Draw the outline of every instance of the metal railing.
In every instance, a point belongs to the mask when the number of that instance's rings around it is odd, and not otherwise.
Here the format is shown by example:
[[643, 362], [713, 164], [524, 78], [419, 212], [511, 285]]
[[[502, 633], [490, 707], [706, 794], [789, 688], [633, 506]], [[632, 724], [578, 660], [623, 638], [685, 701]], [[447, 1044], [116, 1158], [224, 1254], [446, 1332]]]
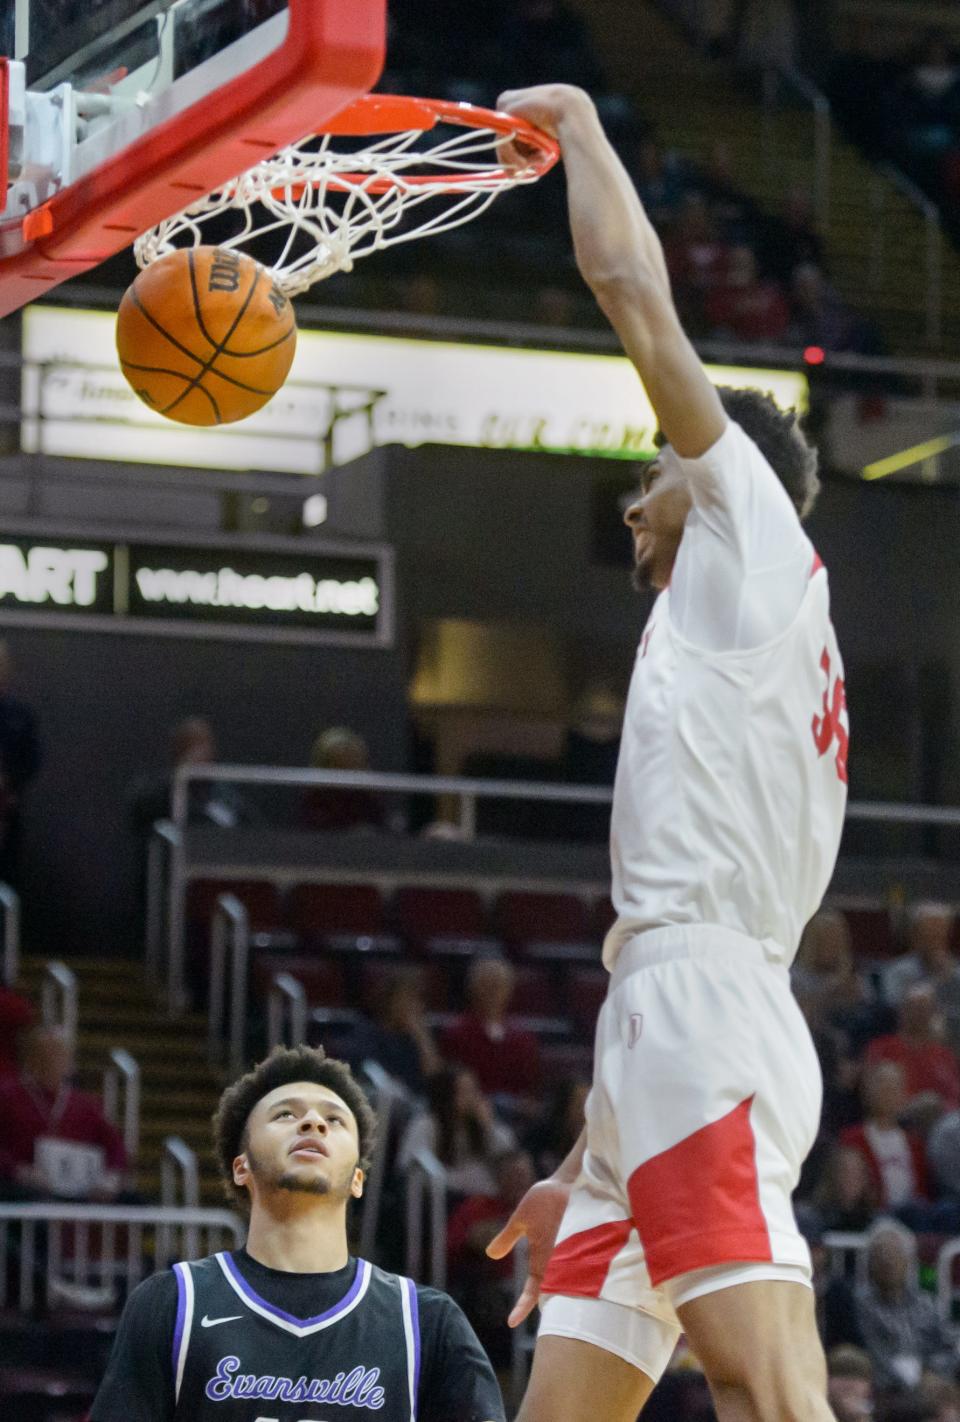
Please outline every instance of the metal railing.
[[813, 156], [814, 168], [812, 186], [814, 214], [819, 227], [825, 231], [829, 222], [833, 128], [831, 105], [827, 97], [801, 73], [790, 67], [766, 68], [762, 77], [762, 87], [765, 118], [765, 147], [768, 175], [781, 172], [780, 155], [774, 140], [774, 126], [772, 120], [777, 107], [780, 89], [783, 85], [812, 112], [814, 133]]
[[16, 891], [7, 883], [0, 883], [0, 913], [2, 917], [3, 959], [3, 982], [9, 987], [13, 987], [19, 978], [20, 964], [20, 899]]
[[[161, 1205], [166, 1209], [198, 1210], [199, 1206], [199, 1166], [195, 1151], [179, 1136], [167, 1136], [163, 1142], [161, 1152]], [[186, 1226], [183, 1233], [184, 1257], [191, 1258], [198, 1257], [200, 1250], [199, 1232], [195, 1227]], [[172, 1244], [166, 1224], [162, 1223], [158, 1226], [157, 1252], [169, 1254]]]
[[[163, 833], [169, 848], [169, 877], [165, 893], [167, 908], [167, 1000], [174, 1014], [184, 1007], [185, 902], [189, 882], [218, 872], [207, 865], [190, 863], [186, 834], [189, 785], [198, 780], [250, 785], [363, 789], [388, 795], [453, 796], [460, 801], [459, 824], [467, 840], [475, 833], [478, 804], [484, 800], [511, 800], [527, 802], [610, 805], [613, 791], [606, 787], [370, 772], [342, 772], [284, 767], [218, 764], [180, 767], [174, 776], [173, 819]], [[244, 908], [233, 895], [225, 895], [217, 902], [232, 901], [229, 913], [220, 908], [214, 923], [210, 1036], [211, 1059], [219, 1060], [226, 1013], [223, 1004], [227, 941], [235, 948], [230, 980], [237, 1004], [230, 1009], [230, 1062], [239, 1066], [242, 1057], [246, 1004], [246, 962], [249, 952], [249, 925], [243, 922]], [[960, 827], [960, 808], [878, 802], [850, 802], [845, 813], [849, 821]], [[257, 866], [256, 877], [273, 877], [275, 882], [309, 881], [311, 874], [298, 863], [294, 875], [281, 864]], [[216, 967], [222, 953], [224, 967]]]
[[307, 1041], [308, 1006], [306, 993], [302, 983], [290, 973], [282, 972], [274, 975], [268, 996], [267, 1015], [268, 1050], [280, 1045], [297, 1046]]
[[185, 1208], [196, 1209], [199, 1204], [199, 1171], [196, 1153], [178, 1136], [167, 1136], [163, 1142], [161, 1156], [161, 1202], [164, 1207], [174, 1207], [180, 1204]]
[[902, 171], [890, 165], [884, 165], [875, 171], [870, 190], [871, 226], [871, 276], [876, 262], [875, 247], [879, 243], [878, 280], [882, 279], [885, 250], [885, 232], [890, 223], [886, 220], [884, 211], [889, 189], [894, 188], [917, 210], [923, 219], [925, 236], [923, 269], [925, 274], [924, 333], [927, 344], [932, 350], [940, 347], [943, 333], [943, 264], [945, 240], [939, 208]]
[[103, 1081], [103, 1111], [107, 1120], [116, 1125], [120, 1124], [120, 1097], [122, 1092], [123, 1099], [122, 1120], [122, 1135], [129, 1166], [135, 1161], [139, 1151], [141, 1075], [139, 1065], [133, 1056], [125, 1049], [115, 1048], [110, 1051], [108, 1065], [105, 1070]]
[[394, 1124], [399, 1109], [410, 1103], [411, 1099], [404, 1086], [373, 1060], [365, 1060], [362, 1065], [363, 1076], [373, 1089], [374, 1103], [377, 1115], [377, 1133], [371, 1165], [365, 1183], [359, 1245], [359, 1254], [365, 1258], [373, 1258], [375, 1251]]
[[[446, 1169], [432, 1152], [420, 1150], [413, 1155], [406, 1172], [406, 1258], [405, 1271], [408, 1276], [421, 1279], [436, 1288], [443, 1289], [446, 1283], [447, 1183]], [[427, 1211], [429, 1215], [429, 1234], [426, 1261], [424, 1257], [424, 1224]]]
[[226, 1210], [41, 1203], [33, 1204], [0, 1204], [0, 1308], [6, 1307], [12, 1298], [24, 1314], [34, 1308], [41, 1288], [44, 1301], [56, 1296], [57, 1285], [115, 1293], [119, 1285], [125, 1295], [148, 1273], [163, 1270], [175, 1261], [242, 1245], [245, 1231], [240, 1217]]
[[[518, 1411], [522, 1402], [530, 1369], [530, 1362], [535, 1347], [537, 1334], [537, 1311], [535, 1310], [526, 1320], [511, 1331], [511, 1399], [513, 1407]], [[512, 1296], [509, 1307], [519, 1298], [525, 1284], [529, 1265], [529, 1248], [527, 1238], [523, 1237], [514, 1245], [513, 1254]]]
[[[247, 980], [250, 940], [249, 916], [245, 907], [234, 894], [220, 894], [216, 902], [211, 928], [208, 1034], [208, 1058], [212, 1065], [223, 1061], [224, 1029], [227, 1025], [227, 1062], [232, 1072], [238, 1072], [243, 1060], [246, 1028]], [[228, 977], [229, 981], [229, 1009], [226, 1004]]]
[[41, 1017], [45, 1026], [60, 1026], [71, 1042], [76, 1042], [78, 1019], [78, 984], [76, 976], [66, 964], [60, 961], [48, 961], [44, 967], [41, 991]]
[[162, 975], [162, 959], [166, 937], [164, 930], [166, 901], [164, 891], [165, 870], [172, 851], [178, 839], [178, 832], [169, 820], [160, 820], [153, 824], [147, 847], [145, 895], [145, 964], [153, 982], [160, 982]]

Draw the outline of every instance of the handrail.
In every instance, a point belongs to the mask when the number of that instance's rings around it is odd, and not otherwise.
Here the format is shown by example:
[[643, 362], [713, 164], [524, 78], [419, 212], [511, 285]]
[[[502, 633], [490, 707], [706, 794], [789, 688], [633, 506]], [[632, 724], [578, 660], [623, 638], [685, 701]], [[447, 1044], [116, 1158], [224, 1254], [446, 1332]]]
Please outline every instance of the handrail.
[[960, 1294], [960, 1288], [955, 1288], [953, 1280], [954, 1261], [960, 1256], [960, 1237], [945, 1242], [937, 1257], [937, 1304], [942, 1317], [947, 1322], [951, 1322], [954, 1299]]
[[927, 287], [925, 324], [927, 341], [931, 348], [938, 348], [942, 339], [943, 313], [943, 257], [944, 235], [939, 208], [921, 189], [898, 168], [884, 163], [880, 171], [920, 213], [925, 222], [925, 260]]
[[422, 1148], [414, 1154], [409, 1163], [406, 1174], [406, 1218], [407, 1232], [406, 1255], [406, 1273], [413, 1278], [418, 1277], [423, 1261], [423, 1228], [425, 1197], [429, 1189], [430, 1241], [427, 1282], [435, 1288], [444, 1289], [446, 1282], [447, 1181], [445, 1168], [433, 1153]]
[[145, 897], [145, 964], [149, 974], [155, 982], [160, 980], [164, 937], [163, 933], [164, 903], [164, 862], [179, 843], [180, 837], [176, 828], [170, 820], [158, 820], [153, 824], [147, 846]]
[[13, 988], [19, 976], [20, 954], [20, 899], [18, 893], [8, 884], [0, 882], [0, 911], [2, 915], [3, 950], [3, 979], [6, 986]]
[[[208, 1058], [213, 1065], [222, 1059], [224, 1019], [228, 1016], [228, 1061], [231, 1071], [238, 1072], [242, 1064], [246, 1024], [247, 980], [250, 933], [248, 911], [234, 894], [224, 893], [216, 900], [211, 928], [208, 1034]], [[229, 1014], [225, 1012], [228, 950], [230, 955], [230, 987]]]
[[763, 81], [764, 104], [769, 114], [774, 105], [777, 79], [785, 82], [812, 110], [814, 122], [814, 159], [813, 200], [815, 218], [821, 230], [825, 231], [829, 223], [832, 146], [832, 107], [826, 96], [804, 75], [791, 66], [782, 65], [764, 70]]
[[[536, 1328], [533, 1324], [535, 1314], [511, 1331], [511, 1382], [512, 1404], [515, 1409], [519, 1410], [525, 1391], [529, 1369], [529, 1360], [532, 1355], [536, 1340]], [[518, 1299], [526, 1283], [529, 1264], [529, 1246], [526, 1237], [521, 1237], [513, 1248], [513, 1297]]]
[[864, 1278], [866, 1267], [866, 1253], [869, 1242], [869, 1234], [862, 1232], [840, 1231], [826, 1231], [822, 1238], [822, 1243], [827, 1253], [828, 1267], [832, 1277], [843, 1277], [847, 1271], [849, 1257], [853, 1258], [855, 1276], [859, 1279]]
[[139, 1152], [141, 1072], [138, 1063], [129, 1052], [121, 1048], [113, 1048], [109, 1055], [109, 1063], [104, 1072], [103, 1085], [103, 1108], [105, 1117], [115, 1125], [118, 1121], [118, 1112], [121, 1081], [124, 1095], [122, 1132], [128, 1165], [132, 1165]]
[[371, 1059], [363, 1062], [361, 1071], [375, 1091], [374, 1102], [377, 1118], [377, 1132], [371, 1164], [365, 1183], [359, 1245], [359, 1252], [363, 1258], [372, 1258], [375, 1251], [384, 1186], [386, 1179], [392, 1128], [398, 1106], [410, 1101], [410, 1095], [400, 1082], [388, 1073], [375, 1061]]
[[[224, 1209], [63, 1203], [0, 1203], [0, 1308], [6, 1307], [16, 1277], [17, 1304], [22, 1313], [34, 1308], [39, 1275], [44, 1273], [46, 1302], [53, 1300], [58, 1290], [99, 1285], [108, 1296], [106, 1303], [114, 1302], [118, 1283], [125, 1297], [144, 1275], [145, 1266], [159, 1272], [176, 1259], [214, 1252], [227, 1238], [234, 1249], [242, 1244], [245, 1232], [241, 1217]], [[64, 1257], [63, 1231], [70, 1231], [72, 1247], [69, 1259]], [[144, 1231], [156, 1231], [152, 1250], [144, 1250]], [[19, 1239], [10, 1241], [11, 1226], [19, 1226]], [[68, 1269], [71, 1277], [68, 1282], [63, 1275]], [[201, 1251], [201, 1238], [208, 1247]]]
[[182, 1197], [182, 1208], [197, 1209], [199, 1205], [199, 1169], [196, 1153], [181, 1137], [172, 1135], [163, 1140], [161, 1155], [161, 1204], [166, 1208], [176, 1207], [178, 1180]]
[[[306, 993], [302, 983], [290, 973], [282, 972], [274, 975], [268, 997], [268, 1046], [270, 1050], [279, 1045], [297, 1046], [307, 1041], [307, 1017], [308, 1007]], [[285, 1021], [289, 1021], [289, 1040], [284, 1038]]]
[[69, 1040], [75, 1044], [77, 1034], [78, 1014], [78, 983], [75, 973], [62, 961], [48, 961], [44, 967], [41, 994], [41, 1018], [46, 1026], [61, 1026]]
[[[201, 766], [184, 766], [177, 770], [175, 778], [175, 801], [177, 783], [185, 786], [191, 780], [223, 781], [239, 784], [262, 784], [379, 790], [383, 792], [430, 795], [457, 795], [482, 799], [496, 798], [591, 804], [611, 804], [613, 796], [612, 789], [604, 786], [564, 785], [536, 782], [374, 772], [314, 770], [301, 768], [218, 763]], [[854, 820], [885, 820], [893, 823], [934, 824], [960, 826], [960, 806], [915, 805], [896, 802], [859, 801], [847, 803], [846, 818]]]
[[[179, 1136], [167, 1136], [162, 1143], [161, 1156], [161, 1203], [164, 1208], [176, 1207], [178, 1186], [182, 1195], [182, 1206], [188, 1209], [197, 1209], [199, 1205], [199, 1167], [195, 1151]], [[191, 1258], [197, 1257], [200, 1251], [199, 1230], [189, 1225], [185, 1228], [183, 1237], [185, 1254]], [[158, 1255], [169, 1256], [172, 1246], [169, 1228], [165, 1223], [158, 1226], [156, 1246]]]

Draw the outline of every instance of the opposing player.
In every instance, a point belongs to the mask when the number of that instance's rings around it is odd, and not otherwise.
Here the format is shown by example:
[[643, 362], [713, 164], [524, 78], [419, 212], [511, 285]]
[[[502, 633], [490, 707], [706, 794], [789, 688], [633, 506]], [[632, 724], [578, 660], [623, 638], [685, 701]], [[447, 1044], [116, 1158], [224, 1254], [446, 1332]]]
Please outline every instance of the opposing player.
[[375, 1121], [365, 1095], [345, 1064], [325, 1058], [321, 1049], [278, 1050], [224, 1092], [216, 1118], [217, 1147], [225, 1182], [236, 1203], [250, 1215], [246, 1248], [184, 1263], [142, 1282], [127, 1302], [107, 1372], [90, 1413], [92, 1422], [216, 1422], [296, 1422], [321, 1416], [327, 1422], [373, 1416], [390, 1422], [504, 1422], [502, 1400], [489, 1361], [462, 1312], [447, 1295], [383, 1271], [347, 1253], [347, 1205], [361, 1195]]
[[516, 1326], [541, 1298], [542, 1315], [531, 1379], [518, 1422], [580, 1422], [602, 1402], [604, 1422], [633, 1422], [665, 1368], [682, 1328], [706, 1371], [721, 1422], [821, 1422], [829, 1417], [824, 1358], [816, 1331], [809, 1254], [795, 1224], [790, 1197], [818, 1127], [821, 1087], [817, 1058], [789, 986], [788, 971], [803, 926], [819, 905], [836, 860], [845, 805], [848, 730], [842, 665], [830, 620], [827, 575], [800, 524], [817, 493], [816, 459], [795, 422], [759, 392], [718, 391], [710, 383], [677, 318], [660, 243], [585, 94], [562, 85], [503, 94], [499, 105], [556, 135], [565, 161], [572, 232], [579, 266], [644, 382], [667, 441], [625, 517], [634, 539], [637, 582], [661, 590], [640, 641], [626, 712], [612, 816], [613, 897], [618, 917], [603, 946], [611, 984], [598, 1021], [593, 1084], [582, 1139], [554, 1178], [533, 1187], [489, 1252], [500, 1258], [526, 1233], [531, 1273], [509, 1321]]

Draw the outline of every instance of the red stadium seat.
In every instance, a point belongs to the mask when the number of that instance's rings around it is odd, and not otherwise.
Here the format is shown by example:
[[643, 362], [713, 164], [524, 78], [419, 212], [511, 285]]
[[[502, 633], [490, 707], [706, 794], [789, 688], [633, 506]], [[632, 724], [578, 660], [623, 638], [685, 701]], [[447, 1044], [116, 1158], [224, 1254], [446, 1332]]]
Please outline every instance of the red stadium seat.
[[512, 891], [501, 894], [497, 907], [497, 915], [501, 934], [512, 951], [522, 952], [528, 945], [544, 943], [565, 943], [590, 941], [591, 935], [586, 910], [581, 900], [574, 894]]
[[347, 1001], [344, 961], [315, 954], [256, 954], [251, 971], [254, 995], [263, 1000], [268, 997], [273, 979], [277, 973], [286, 972], [302, 983], [310, 1006], [339, 1007], [345, 1006]]
[[321, 940], [335, 936], [372, 937], [382, 934], [385, 930], [383, 898], [374, 885], [347, 884], [303, 884], [295, 886], [290, 895], [290, 919], [296, 933], [304, 941]]
[[610, 978], [608, 972], [601, 966], [593, 968], [587, 967], [570, 968], [566, 981], [566, 998], [567, 1010], [577, 1027], [579, 1037], [593, 1041], [598, 1014], [608, 992]]
[[616, 912], [608, 896], [604, 896], [594, 901], [591, 913], [591, 923], [593, 934], [599, 942], [603, 940], [616, 918]]
[[[375, 1013], [379, 994], [397, 974], [397, 964], [382, 958], [369, 959], [365, 955], [359, 964], [358, 982], [359, 986], [359, 1005], [368, 1013]], [[444, 1011], [448, 1004], [448, 977], [440, 963], [428, 962], [404, 967], [404, 971], [414, 976], [422, 991], [428, 1011]]]
[[243, 880], [205, 879], [194, 881], [189, 885], [187, 895], [187, 922], [208, 927], [220, 894], [233, 894], [242, 902], [250, 917], [250, 927], [257, 932], [268, 932], [284, 926], [284, 915], [280, 894], [276, 885], [266, 880]]
[[396, 925], [403, 936], [414, 948], [423, 949], [434, 939], [483, 939], [489, 932], [486, 910], [481, 896], [474, 890], [458, 888], [408, 887], [398, 890], [394, 903]]
[[515, 988], [510, 1007], [511, 1013], [544, 1017], [560, 1017], [564, 1015], [565, 1009], [554, 974], [549, 967], [524, 964], [517, 967]]
[[897, 956], [898, 946], [895, 941], [888, 908], [879, 907], [849, 908], [842, 909], [850, 930], [854, 956], [861, 960], [882, 960]]

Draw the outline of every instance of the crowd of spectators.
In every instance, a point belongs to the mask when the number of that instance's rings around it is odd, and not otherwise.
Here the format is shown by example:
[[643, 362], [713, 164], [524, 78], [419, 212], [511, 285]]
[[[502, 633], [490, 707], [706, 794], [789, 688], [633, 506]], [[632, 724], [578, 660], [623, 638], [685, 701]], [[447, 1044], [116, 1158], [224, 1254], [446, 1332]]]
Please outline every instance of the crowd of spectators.
[[960, 57], [956, 43], [944, 32], [933, 29], [917, 37], [916, 42], [891, 53], [880, 34], [864, 28], [854, 44], [835, 58], [828, 80], [828, 91], [838, 115], [873, 159], [891, 161], [913, 178], [937, 203], [956, 236], [960, 231]]
[[[872, 352], [879, 348], [875, 331], [847, 307], [833, 288], [807, 190], [790, 189], [779, 214], [765, 213], [742, 192], [726, 145], [718, 141], [710, 163], [701, 168], [662, 148], [651, 123], [634, 98], [610, 90], [585, 21], [562, 0], [502, 0], [474, 11], [407, 1], [390, 6], [389, 67], [380, 87], [401, 92], [424, 92], [491, 105], [500, 90], [545, 81], [574, 82], [590, 91], [666, 248], [671, 277], [683, 317], [692, 334], [733, 343]], [[601, 318], [576, 277], [568, 234], [562, 176], [557, 173], [495, 205], [484, 219], [484, 234], [468, 227], [444, 242], [442, 261], [415, 243], [398, 257], [381, 258], [382, 268], [401, 272], [384, 297], [415, 315], [483, 313], [483, 287], [510, 281], [514, 317], [561, 329], [599, 323]]]

